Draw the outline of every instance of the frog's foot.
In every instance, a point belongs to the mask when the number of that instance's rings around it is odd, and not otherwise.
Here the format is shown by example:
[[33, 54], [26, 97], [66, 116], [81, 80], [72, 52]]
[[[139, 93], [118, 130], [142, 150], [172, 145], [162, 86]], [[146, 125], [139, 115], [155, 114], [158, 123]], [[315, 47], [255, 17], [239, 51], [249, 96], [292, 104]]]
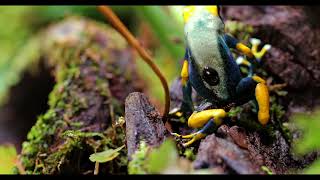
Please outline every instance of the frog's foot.
[[242, 65], [250, 67], [251, 65], [251, 63], [245, 58], [246, 57], [241, 56], [237, 57], [236, 62], [238, 65]]
[[188, 123], [190, 128], [191, 127], [195, 128], [199, 127], [203, 127], [201, 129], [195, 133], [194, 133], [187, 135], [180, 135], [176, 133], [171, 134], [175, 136], [182, 139], [192, 139], [183, 144], [184, 148], [185, 147], [189, 146], [194, 143], [194, 142], [203, 138], [207, 135], [213, 133], [216, 128], [220, 125], [222, 120], [221, 118], [225, 117], [226, 115], [225, 111], [221, 109], [210, 109], [212, 110], [208, 110], [197, 113], [195, 113], [190, 117]]
[[259, 61], [264, 56], [267, 51], [271, 49], [271, 45], [269, 44], [265, 44], [261, 50], [259, 51], [258, 52], [258, 48], [261, 43], [261, 40], [255, 38], [251, 38], [250, 41], [250, 42], [252, 45], [251, 51], [256, 59]]
[[173, 136], [184, 139], [192, 139], [188, 141], [187, 142], [182, 144], [184, 146], [182, 147], [187, 147], [194, 143], [194, 142], [203, 138], [207, 135], [203, 133], [199, 131], [199, 132], [194, 133], [187, 135], [180, 135], [176, 133], [171, 133]]
[[239, 66], [243, 65], [241, 66], [245, 66], [248, 67], [248, 75], [251, 76], [253, 75], [253, 67], [250, 61], [248, 60], [243, 56], [239, 56], [236, 60], [237, 65]]

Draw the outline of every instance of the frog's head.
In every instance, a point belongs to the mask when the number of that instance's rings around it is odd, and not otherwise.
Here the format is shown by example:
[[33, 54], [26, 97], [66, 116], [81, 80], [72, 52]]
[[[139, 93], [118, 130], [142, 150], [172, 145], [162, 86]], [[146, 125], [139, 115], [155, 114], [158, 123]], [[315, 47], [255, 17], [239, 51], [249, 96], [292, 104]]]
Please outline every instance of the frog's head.
[[190, 6], [184, 8], [185, 34], [186, 44], [189, 51], [189, 55], [192, 65], [192, 83], [196, 84], [197, 92], [202, 96], [206, 97], [210, 96], [220, 101], [226, 101], [231, 98], [230, 87], [233, 87], [235, 83], [230, 83], [230, 78], [228, 73], [229, 61], [228, 57], [230, 54], [226, 53], [226, 45], [225, 47], [220, 36], [224, 34], [224, 24], [219, 15], [219, 10], [218, 6]]
[[220, 7], [216, 5], [214, 6], [185, 6], [183, 9], [183, 15], [184, 23], [187, 24], [189, 23], [195, 25], [201, 25], [205, 24], [209, 26], [212, 29], [219, 30], [223, 30], [224, 28], [224, 24], [220, 15]]

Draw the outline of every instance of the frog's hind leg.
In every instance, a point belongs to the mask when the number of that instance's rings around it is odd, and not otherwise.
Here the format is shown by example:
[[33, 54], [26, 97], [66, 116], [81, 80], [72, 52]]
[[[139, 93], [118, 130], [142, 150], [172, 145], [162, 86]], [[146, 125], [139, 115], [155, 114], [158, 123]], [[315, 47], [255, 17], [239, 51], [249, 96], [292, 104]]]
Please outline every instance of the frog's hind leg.
[[184, 139], [192, 139], [182, 145], [186, 147], [190, 145], [196, 141], [203, 138], [207, 135], [212, 133], [222, 122], [222, 119], [226, 117], [227, 113], [222, 109], [209, 109], [211, 110], [206, 110], [199, 112], [195, 112], [189, 117], [188, 122], [188, 126], [192, 128], [203, 128], [195, 133], [188, 135], [181, 135], [174, 133], [171, 134], [175, 136]]
[[255, 89], [255, 94], [256, 100], [258, 103], [259, 110], [258, 113], [258, 118], [259, 122], [263, 125], [266, 125], [268, 122], [270, 117], [269, 110], [270, 106], [269, 97], [269, 91], [267, 86], [265, 80], [264, 80], [258, 76], [253, 76], [252, 79], [254, 79], [257, 83], [257, 85]]
[[261, 77], [254, 75], [255, 76], [243, 78], [238, 85], [236, 89], [237, 97], [237, 102], [238, 104], [242, 104], [246, 102], [255, 98], [256, 101], [258, 105], [258, 119], [260, 123], [260, 124], [265, 125], [268, 123], [270, 115], [269, 114], [269, 91], [265, 81]]

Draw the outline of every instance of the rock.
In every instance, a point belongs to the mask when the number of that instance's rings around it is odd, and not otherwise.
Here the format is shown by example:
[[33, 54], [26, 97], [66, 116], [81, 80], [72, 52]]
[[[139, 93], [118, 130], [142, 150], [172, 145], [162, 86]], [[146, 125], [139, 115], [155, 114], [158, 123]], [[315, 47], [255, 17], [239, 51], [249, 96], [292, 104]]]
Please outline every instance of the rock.
[[229, 129], [229, 134], [232, 138], [236, 144], [245, 149], [249, 148], [248, 147], [247, 136], [245, 130], [243, 128], [236, 126], [234, 126]]
[[205, 168], [212, 168], [221, 167], [224, 169], [224, 173], [231, 174], [229, 173], [246, 174], [256, 174], [261, 173], [260, 166], [254, 163], [254, 161], [250, 161], [250, 159], [248, 151], [240, 148], [237, 145], [230, 141], [217, 137], [213, 134], [208, 136], [201, 142], [196, 159], [194, 162], [194, 168], [198, 169]]
[[278, 130], [273, 131], [275, 137], [271, 140], [270, 138], [266, 137], [266, 135], [255, 132], [248, 132], [248, 140], [249, 144], [248, 149], [251, 159], [261, 166], [263, 165], [267, 166], [270, 170], [276, 174], [282, 174], [287, 173], [291, 170], [301, 169], [305, 168], [310, 164], [316, 159], [316, 153], [311, 153], [303, 157], [296, 158], [291, 152], [291, 147]]
[[223, 124], [217, 129], [216, 135], [217, 134], [219, 137], [224, 138], [231, 138], [229, 135], [229, 127], [227, 125]]
[[138, 149], [141, 141], [145, 141], [149, 146], [154, 147], [158, 146], [162, 143], [165, 138], [169, 134], [164, 125], [160, 114], [155, 108], [149, 101], [147, 97], [143, 93], [135, 92], [128, 95], [125, 102], [125, 110], [126, 132], [126, 140], [128, 152], [128, 157], [130, 161], [131, 155]]
[[248, 147], [248, 145], [247, 136], [244, 128], [237, 126], [232, 126], [230, 129], [227, 125], [223, 124], [217, 130], [216, 134], [217, 136], [225, 139], [229, 141], [233, 141], [239, 146], [242, 148], [247, 149]]

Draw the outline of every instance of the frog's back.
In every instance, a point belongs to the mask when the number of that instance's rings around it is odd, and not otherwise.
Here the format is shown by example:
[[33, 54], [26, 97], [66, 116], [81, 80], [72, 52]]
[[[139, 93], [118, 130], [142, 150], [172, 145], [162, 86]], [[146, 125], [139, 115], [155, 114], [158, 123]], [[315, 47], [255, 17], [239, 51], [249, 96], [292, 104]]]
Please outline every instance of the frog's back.
[[[225, 102], [227, 103], [233, 99], [235, 95], [235, 89], [241, 78], [239, 68], [233, 59], [230, 51], [226, 44], [222, 35], [223, 31], [219, 31], [222, 27], [217, 27], [221, 21], [220, 19], [209, 16], [204, 16], [200, 18], [191, 18], [185, 27], [185, 31], [190, 63], [189, 69], [190, 75], [190, 81], [192, 85], [201, 96], [214, 102]], [[217, 74], [218, 81], [213, 84], [207, 83], [203, 76], [204, 76], [204, 69], [208, 69]]]

